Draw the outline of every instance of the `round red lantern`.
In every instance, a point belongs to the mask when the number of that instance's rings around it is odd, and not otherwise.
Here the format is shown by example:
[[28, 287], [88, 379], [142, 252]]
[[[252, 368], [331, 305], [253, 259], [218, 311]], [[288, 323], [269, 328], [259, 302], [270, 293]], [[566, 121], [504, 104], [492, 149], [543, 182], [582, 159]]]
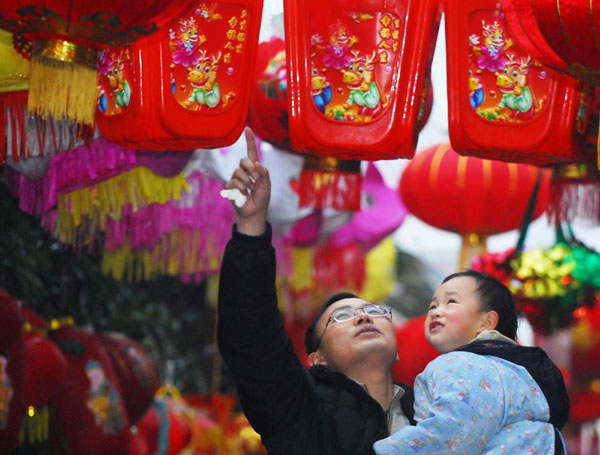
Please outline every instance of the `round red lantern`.
[[68, 366], [68, 375], [60, 394], [53, 402], [56, 417], [61, 423], [62, 432], [51, 434], [51, 440], [54, 446], [68, 446], [70, 453], [83, 453], [93, 455], [109, 453], [117, 455], [127, 455], [130, 435], [128, 417], [124, 406], [118, 381], [109, 356], [97, 335], [85, 330], [71, 327], [69, 321], [51, 321], [50, 325], [58, 328], [52, 332], [52, 338], [64, 355]]
[[0, 28], [13, 32], [33, 41], [31, 63], [28, 110], [45, 118], [50, 115], [57, 119], [68, 118], [78, 123], [93, 125], [96, 94], [96, 61], [98, 48], [128, 44], [141, 36], [149, 35], [158, 29], [185, 5], [168, 0], [124, 0], [117, 2], [101, 0], [90, 2], [79, 2], [71, 0], [51, 0], [40, 3], [32, 0], [18, 1], [8, 0], [0, 5]]
[[270, 143], [280, 150], [292, 151], [289, 135], [287, 95], [287, 71], [285, 41], [279, 37], [273, 36], [269, 40], [259, 44], [256, 63], [255, 80], [252, 90], [248, 120], [248, 125], [259, 138]]
[[99, 90], [100, 94], [96, 118], [101, 132], [108, 139], [125, 147], [153, 150], [207, 148], [217, 148], [233, 144], [240, 136], [246, 123], [252, 80], [247, 74], [253, 74], [262, 12], [262, 0], [220, 1], [208, 3], [201, 0], [192, 0], [180, 13], [161, 30], [152, 36], [138, 41], [129, 49], [118, 49], [103, 55], [103, 67]]
[[447, 143], [425, 149], [417, 155], [404, 170], [400, 181], [400, 192], [402, 200], [410, 212], [422, 221], [437, 228], [458, 233], [463, 237], [463, 249], [461, 253], [461, 268], [469, 265], [468, 261], [472, 256], [482, 254], [485, 250], [485, 239], [490, 235], [515, 229], [519, 227], [539, 174], [541, 179], [534, 213], [534, 217], [541, 215], [549, 205], [551, 171], [524, 164], [487, 160], [474, 157], [459, 156]]
[[99, 336], [111, 359], [114, 370], [119, 382], [124, 404], [131, 424], [135, 424], [151, 405], [159, 386], [152, 360], [140, 345], [123, 334], [114, 333], [104, 333]]
[[555, 54], [549, 56], [562, 60], [567, 66], [567, 71], [579, 79], [588, 81], [595, 85], [600, 85], [600, 46], [597, 35], [597, 31], [600, 26], [600, 7], [597, 2], [580, 0], [540, 0], [516, 1], [508, 1], [508, 7], [515, 9], [515, 19], [527, 18], [528, 33], [538, 38], [538, 43], [542, 38]]
[[425, 323], [426, 315], [422, 315], [411, 319], [403, 323], [396, 328], [396, 335], [398, 347], [398, 361], [394, 364], [393, 373], [394, 380], [406, 383], [412, 385], [417, 375], [423, 371], [428, 363], [439, 355], [438, 351], [429, 344], [425, 337]]
[[0, 335], [0, 374], [0, 453], [10, 453], [17, 445], [19, 432], [22, 424], [22, 417], [25, 406], [24, 401], [24, 382], [25, 377], [24, 370], [24, 350], [21, 332], [22, 320], [16, 300], [5, 291], [0, 289]]
[[293, 148], [304, 153], [347, 159], [379, 160], [413, 156], [416, 143], [419, 112], [426, 97], [424, 89], [428, 86], [429, 67], [433, 56], [441, 10], [439, 0], [394, 0], [383, 2], [336, 0], [324, 2], [317, 0], [286, 0], [284, 3], [289, 91], [288, 96], [290, 135]]
[[514, 37], [496, 0], [450, 0], [445, 4], [448, 88], [449, 133], [452, 146], [458, 153], [492, 159], [542, 165], [578, 160], [583, 145], [585, 128], [591, 107], [591, 91], [573, 78], [559, 73], [541, 62], [536, 56], [540, 53], [521, 44]]

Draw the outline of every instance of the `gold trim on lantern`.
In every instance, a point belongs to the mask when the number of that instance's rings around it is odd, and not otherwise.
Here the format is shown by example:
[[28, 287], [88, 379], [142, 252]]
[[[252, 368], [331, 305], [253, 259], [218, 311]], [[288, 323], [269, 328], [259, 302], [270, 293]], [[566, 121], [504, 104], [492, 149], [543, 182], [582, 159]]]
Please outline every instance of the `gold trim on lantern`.
[[596, 30], [594, 22], [593, 11], [593, 0], [590, 0], [589, 4], [590, 18], [590, 23], [594, 39], [594, 43], [597, 50], [598, 51], [600, 51], [600, 44]]
[[560, 0], [556, 0], [557, 8], [557, 12], [559, 20], [561, 30], [564, 36], [565, 40], [571, 51], [572, 52], [576, 52], [575, 48], [572, 43], [564, 26], [563, 20], [560, 8]]
[[323, 157], [311, 155], [306, 155], [304, 158], [304, 163], [303, 167], [306, 171], [310, 169], [330, 172], [337, 171], [356, 172], [354, 173], [360, 172], [361, 160], [343, 160], [330, 157]]
[[32, 52], [30, 71], [30, 80], [28, 100], [28, 111], [45, 119], [51, 116], [57, 120], [67, 119], [80, 124], [93, 125], [97, 94], [97, 73], [96, 69], [97, 53], [96, 49], [62, 40], [37, 40], [34, 44]]
[[68, 317], [59, 318], [50, 320], [48, 324], [49, 324], [50, 330], [58, 330], [64, 328], [69, 328], [74, 327], [75, 324], [72, 316], [66, 316]]

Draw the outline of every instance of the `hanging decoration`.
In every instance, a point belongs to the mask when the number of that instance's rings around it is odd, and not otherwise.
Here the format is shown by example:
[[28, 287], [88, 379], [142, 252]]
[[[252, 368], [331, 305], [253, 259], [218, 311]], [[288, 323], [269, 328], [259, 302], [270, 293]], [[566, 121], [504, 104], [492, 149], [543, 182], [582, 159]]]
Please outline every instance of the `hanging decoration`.
[[58, 120], [68, 119], [79, 124], [93, 125], [97, 75], [96, 64], [98, 49], [128, 44], [140, 37], [151, 34], [177, 14], [183, 5], [165, 0], [140, 1], [136, 0], [124, 0], [116, 3], [103, 1], [85, 3], [66, 0], [52, 0], [40, 5], [32, 1], [11, 1], [4, 2], [0, 8], [0, 28], [9, 31], [32, 41], [28, 111], [44, 118], [51, 116]]
[[472, 265], [473, 269], [481, 271], [497, 278], [507, 285], [515, 295], [516, 301], [520, 310], [527, 318], [536, 331], [546, 334], [571, 326], [579, 309], [584, 313], [596, 304], [598, 288], [600, 290], [600, 254], [577, 241], [571, 231], [569, 238], [565, 235], [560, 224], [556, 226], [557, 238], [556, 244], [549, 248], [538, 248], [530, 250], [522, 250], [527, 229], [527, 224], [521, 228], [521, 235], [516, 247], [501, 253], [488, 253], [474, 259]]
[[130, 434], [129, 423], [117, 377], [108, 354], [97, 335], [89, 331], [74, 327], [73, 319], [65, 318], [52, 325], [51, 337], [65, 356], [68, 367], [68, 374], [60, 393], [54, 403], [55, 416], [62, 424], [62, 432], [51, 433], [51, 440], [54, 447], [66, 446], [71, 453], [101, 454], [110, 453], [127, 455]]
[[3, 289], [0, 289], [0, 453], [9, 453], [17, 446], [19, 433], [21, 426], [21, 418], [25, 409], [24, 396], [25, 389], [24, 348], [21, 329], [22, 325], [22, 316], [14, 298]]
[[459, 264], [459, 270], [469, 265], [472, 257], [482, 254], [485, 250], [486, 239], [490, 235], [515, 229], [519, 227], [538, 176], [541, 178], [534, 217], [541, 215], [546, 209], [550, 200], [550, 179], [551, 171], [524, 164], [488, 160], [458, 155], [449, 144], [441, 144], [429, 148], [419, 153], [408, 165], [403, 172], [400, 183], [400, 192], [402, 200], [410, 212], [424, 222], [437, 228], [461, 234], [463, 240]]
[[135, 425], [151, 405], [159, 386], [153, 362], [141, 346], [130, 338], [123, 334], [115, 332], [108, 332], [97, 335], [110, 357], [121, 391], [124, 405], [131, 425]]
[[460, 154], [478, 156], [484, 158], [541, 165], [579, 160], [591, 106], [591, 90], [571, 77], [557, 72], [546, 65], [517, 40], [496, 0], [451, 0], [446, 3], [446, 39], [448, 78], [449, 133], [453, 148]]
[[416, 143], [417, 118], [429, 84], [428, 77], [440, 19], [441, 5], [438, 0], [420, 1], [395, 0], [379, 4], [368, 3], [362, 4], [345, 0], [335, 0], [325, 4], [316, 0], [296, 1], [284, 1], [284, 12], [288, 60], [289, 118], [291, 142], [294, 149], [300, 152], [343, 159], [379, 160], [412, 157]]
[[99, 130], [108, 140], [127, 147], [152, 150], [213, 148], [231, 145], [241, 134], [246, 123], [252, 79], [246, 76], [253, 73], [262, 11], [262, 0], [246, 0], [238, 2], [192, 0], [164, 29], [149, 37], [137, 41], [132, 46], [110, 50], [100, 54], [97, 119]]
[[408, 320], [400, 324], [396, 329], [396, 335], [398, 346], [398, 361], [394, 364], [393, 371], [394, 380], [410, 384], [414, 384], [415, 377], [422, 372], [430, 361], [436, 358], [439, 354], [437, 350], [429, 344], [425, 337], [425, 323], [426, 315], [422, 315]]

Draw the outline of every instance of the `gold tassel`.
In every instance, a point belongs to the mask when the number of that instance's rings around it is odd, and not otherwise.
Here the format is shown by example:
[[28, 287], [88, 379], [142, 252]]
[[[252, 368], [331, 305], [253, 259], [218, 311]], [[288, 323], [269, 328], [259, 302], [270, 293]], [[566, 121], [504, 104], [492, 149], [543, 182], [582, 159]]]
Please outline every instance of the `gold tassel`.
[[50, 116], [57, 120], [68, 119], [80, 124], [93, 125], [97, 96], [97, 74], [96, 65], [97, 53], [95, 49], [62, 40], [38, 40], [34, 45], [31, 58], [28, 103], [28, 109], [30, 113], [38, 115], [45, 119]]
[[49, 435], [49, 414], [47, 406], [37, 407], [29, 406], [22, 424], [19, 435], [19, 445], [23, 446], [27, 437], [27, 444], [32, 445], [48, 441]]

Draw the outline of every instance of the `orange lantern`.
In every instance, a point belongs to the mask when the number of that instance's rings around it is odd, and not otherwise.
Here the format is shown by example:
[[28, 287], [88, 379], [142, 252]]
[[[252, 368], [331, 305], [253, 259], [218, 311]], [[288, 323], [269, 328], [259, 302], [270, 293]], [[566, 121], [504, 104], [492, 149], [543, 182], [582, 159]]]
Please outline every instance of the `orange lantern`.
[[80, 123], [92, 125], [94, 121], [94, 108], [96, 77], [96, 56], [99, 48], [128, 44], [141, 36], [149, 35], [158, 29], [184, 6], [179, 2], [167, 0], [134, 0], [81, 2], [70, 0], [49, 0], [40, 3], [32, 0], [6, 0], [0, 7], [0, 28], [25, 37], [33, 42], [31, 61], [28, 110], [45, 118], [51, 115], [58, 120], [65, 117]]
[[364, 1], [335, 0], [324, 2], [317, 0], [285, 0], [284, 4], [288, 69], [288, 97], [290, 134], [292, 147], [299, 152], [345, 159], [379, 160], [412, 157], [415, 148], [419, 113], [427, 97], [429, 69], [435, 45], [440, 15], [440, 0], [414, 0]]
[[551, 171], [524, 164], [510, 163], [460, 156], [446, 143], [426, 149], [418, 154], [404, 170], [400, 182], [401, 199], [411, 213], [424, 222], [437, 228], [458, 233], [463, 237], [463, 248], [461, 252], [460, 269], [468, 266], [472, 257], [484, 253], [487, 236], [515, 229], [519, 227], [537, 179], [541, 173], [541, 178], [534, 215], [536, 217], [542, 214], [549, 204]]
[[125, 147], [155, 150], [205, 148], [215, 148], [230, 145], [238, 139], [246, 123], [252, 79], [247, 74], [253, 74], [262, 10], [262, 0], [246, 0], [239, 2], [209, 2], [194, 0], [167, 26], [152, 36], [136, 42], [129, 48], [116, 49], [101, 55], [98, 107], [96, 117], [100, 131], [108, 139]]
[[449, 130], [452, 146], [458, 153], [508, 161], [515, 161], [533, 164], [547, 164], [577, 160], [583, 143], [586, 124], [589, 116], [590, 91], [572, 78], [554, 71], [539, 60], [540, 52], [531, 46], [522, 47], [512, 34], [514, 27], [509, 28], [502, 11], [497, 8], [497, 0], [447, 0], [445, 9], [447, 57]]

